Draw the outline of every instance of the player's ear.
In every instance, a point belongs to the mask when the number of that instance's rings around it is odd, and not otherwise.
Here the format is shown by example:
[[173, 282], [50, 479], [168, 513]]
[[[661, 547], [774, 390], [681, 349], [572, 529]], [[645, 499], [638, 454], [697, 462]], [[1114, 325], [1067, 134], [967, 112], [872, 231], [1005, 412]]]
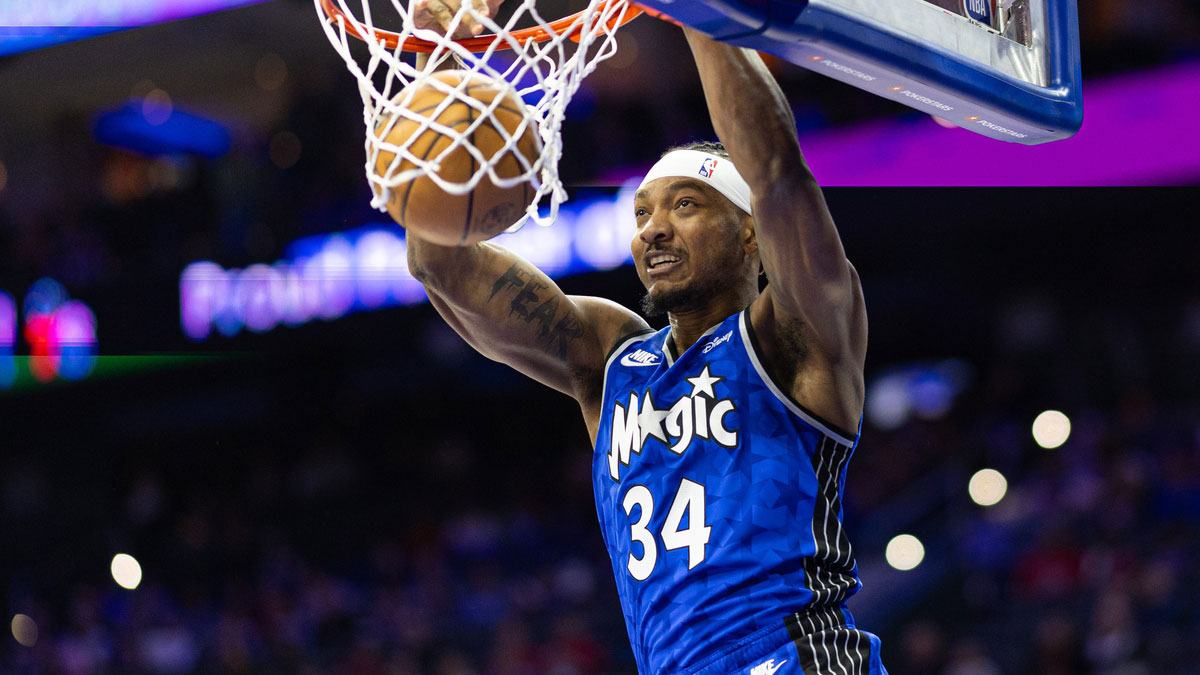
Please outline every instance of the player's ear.
[[741, 239], [745, 253], [748, 255], [756, 255], [758, 248], [755, 225], [754, 219], [752, 215], [743, 213], [741, 219]]

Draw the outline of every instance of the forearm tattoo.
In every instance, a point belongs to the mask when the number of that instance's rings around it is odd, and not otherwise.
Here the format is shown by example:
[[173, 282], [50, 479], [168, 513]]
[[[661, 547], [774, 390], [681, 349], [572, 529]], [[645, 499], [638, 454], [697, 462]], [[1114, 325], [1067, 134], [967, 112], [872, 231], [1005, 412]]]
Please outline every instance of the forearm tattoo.
[[497, 299], [508, 304], [508, 315], [536, 328], [536, 342], [565, 361], [569, 345], [584, 334], [582, 324], [567, 310], [561, 317], [557, 316], [560, 300], [556, 293], [545, 298], [549, 285], [540, 281], [534, 269], [520, 263], [515, 263], [495, 281], [488, 299], [489, 303]]

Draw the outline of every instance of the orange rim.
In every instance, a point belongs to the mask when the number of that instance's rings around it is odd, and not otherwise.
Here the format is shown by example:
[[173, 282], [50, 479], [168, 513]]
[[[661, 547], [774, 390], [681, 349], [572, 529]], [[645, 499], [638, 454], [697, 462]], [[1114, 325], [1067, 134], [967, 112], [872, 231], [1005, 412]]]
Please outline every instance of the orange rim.
[[[579, 42], [582, 26], [571, 27], [572, 22], [584, 12], [582, 11], [548, 23], [551, 30], [539, 27], [515, 30], [508, 34], [521, 45], [530, 40], [541, 42], [551, 38], [570, 28], [567, 38]], [[330, 20], [336, 22], [339, 17], [345, 21], [347, 33], [364, 42], [368, 39], [358, 21], [344, 13], [333, 4], [333, 0], [320, 0], [320, 4]], [[454, 40], [471, 52], [484, 52], [498, 41], [497, 50], [512, 49], [512, 44], [498, 35], [494, 34]], [[622, 3], [629, 5], [623, 15], [618, 12], [606, 22], [606, 28], [610, 30], [631, 20], [643, 12], [642, 8], [625, 0], [604, 0], [599, 7]], [[438, 43], [412, 37], [403, 41], [403, 52], [431, 53], [438, 47]], [[372, 29], [371, 34], [374, 42], [382, 42], [394, 50], [401, 42], [399, 33], [380, 29]]]

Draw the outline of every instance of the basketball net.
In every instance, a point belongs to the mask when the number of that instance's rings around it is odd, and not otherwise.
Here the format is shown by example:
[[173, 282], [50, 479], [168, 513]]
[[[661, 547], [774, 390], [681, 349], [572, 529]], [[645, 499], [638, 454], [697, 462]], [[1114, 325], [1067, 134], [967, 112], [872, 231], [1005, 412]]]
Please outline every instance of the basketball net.
[[[590, 0], [587, 8], [570, 17], [549, 22], [538, 13], [534, 0], [509, 0], [521, 3], [503, 26], [479, 12], [466, 0], [446, 32], [452, 36], [468, 14], [492, 34], [458, 40], [432, 30], [417, 28], [407, 0], [389, 0], [399, 18], [391, 17], [388, 24], [400, 26], [395, 32], [375, 27], [368, 0], [313, 0], [328, 38], [357, 80], [364, 107], [366, 134], [366, 174], [373, 190], [371, 206], [383, 212], [394, 188], [420, 177], [427, 177], [448, 194], [461, 195], [472, 191], [485, 177], [503, 189], [529, 181], [536, 192], [522, 217], [510, 230], [532, 219], [544, 226], [553, 222], [566, 195], [557, 170], [562, 153], [561, 130], [567, 106], [583, 80], [600, 62], [616, 53], [616, 28], [641, 12], [624, 0]], [[491, 116], [506, 96], [496, 96], [488, 105], [467, 95], [468, 77], [455, 86], [430, 77], [447, 58], [456, 60], [460, 69], [488, 76], [524, 103], [525, 120], [512, 133]], [[470, 152], [478, 169], [464, 182], [449, 181], [438, 175], [439, 162], [461, 147]], [[406, 109], [416, 85], [400, 96], [406, 85], [427, 83], [447, 94], [436, 109], [418, 114]], [[457, 103], [467, 103], [479, 113], [471, 124], [456, 129], [436, 122], [444, 110]], [[410, 148], [426, 130], [442, 134], [454, 140], [437, 156], [420, 156]], [[502, 136], [504, 145], [487, 158], [471, 142], [475, 130], [488, 123]], [[540, 157], [526, 158], [514, 147], [532, 123], [540, 139]], [[401, 145], [388, 142], [389, 132], [404, 118], [420, 125]], [[510, 153], [520, 162], [521, 174], [506, 178], [496, 175], [495, 166]], [[405, 50], [428, 53], [428, 62], [420, 69], [400, 58]], [[383, 175], [376, 172], [376, 161], [383, 152], [395, 154]], [[522, 21], [535, 24], [530, 28], [514, 29]], [[548, 200], [547, 210], [540, 209], [541, 201]], [[357, 14], [348, 5], [360, 5]]]

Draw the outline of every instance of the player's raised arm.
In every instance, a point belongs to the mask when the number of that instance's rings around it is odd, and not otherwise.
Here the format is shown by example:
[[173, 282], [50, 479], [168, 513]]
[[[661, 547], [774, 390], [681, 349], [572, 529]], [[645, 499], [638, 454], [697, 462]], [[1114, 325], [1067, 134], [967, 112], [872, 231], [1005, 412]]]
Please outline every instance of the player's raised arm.
[[464, 247], [443, 247], [409, 236], [408, 259], [411, 273], [423, 283], [433, 305], [449, 324], [483, 355], [511, 366], [546, 385], [578, 399], [591, 428], [596, 417], [588, 407], [598, 405], [605, 357], [617, 339], [647, 327], [643, 319], [619, 304], [599, 298], [567, 295], [548, 276], [506, 248], [486, 242]]
[[865, 388], [863, 374], [867, 340], [867, 320], [859, 278], [848, 260], [820, 189], [806, 163], [798, 145], [793, 114], [779, 87], [757, 53], [713, 41], [689, 28], [685, 30], [699, 70], [713, 126], [736, 167], [750, 188], [753, 221], [759, 256], [768, 279], [768, 286], [750, 312], [765, 364], [774, 379], [796, 401], [851, 435], [861, 419]]
[[753, 214], [762, 263], [770, 283], [768, 294], [778, 312], [806, 320], [823, 350], [833, 355], [847, 347], [848, 320], [856, 302], [856, 281], [821, 192], [800, 151], [796, 135], [794, 117], [787, 100], [757, 53], [720, 43], [690, 29], [685, 29], [701, 78], [714, 129], [753, 194]]

